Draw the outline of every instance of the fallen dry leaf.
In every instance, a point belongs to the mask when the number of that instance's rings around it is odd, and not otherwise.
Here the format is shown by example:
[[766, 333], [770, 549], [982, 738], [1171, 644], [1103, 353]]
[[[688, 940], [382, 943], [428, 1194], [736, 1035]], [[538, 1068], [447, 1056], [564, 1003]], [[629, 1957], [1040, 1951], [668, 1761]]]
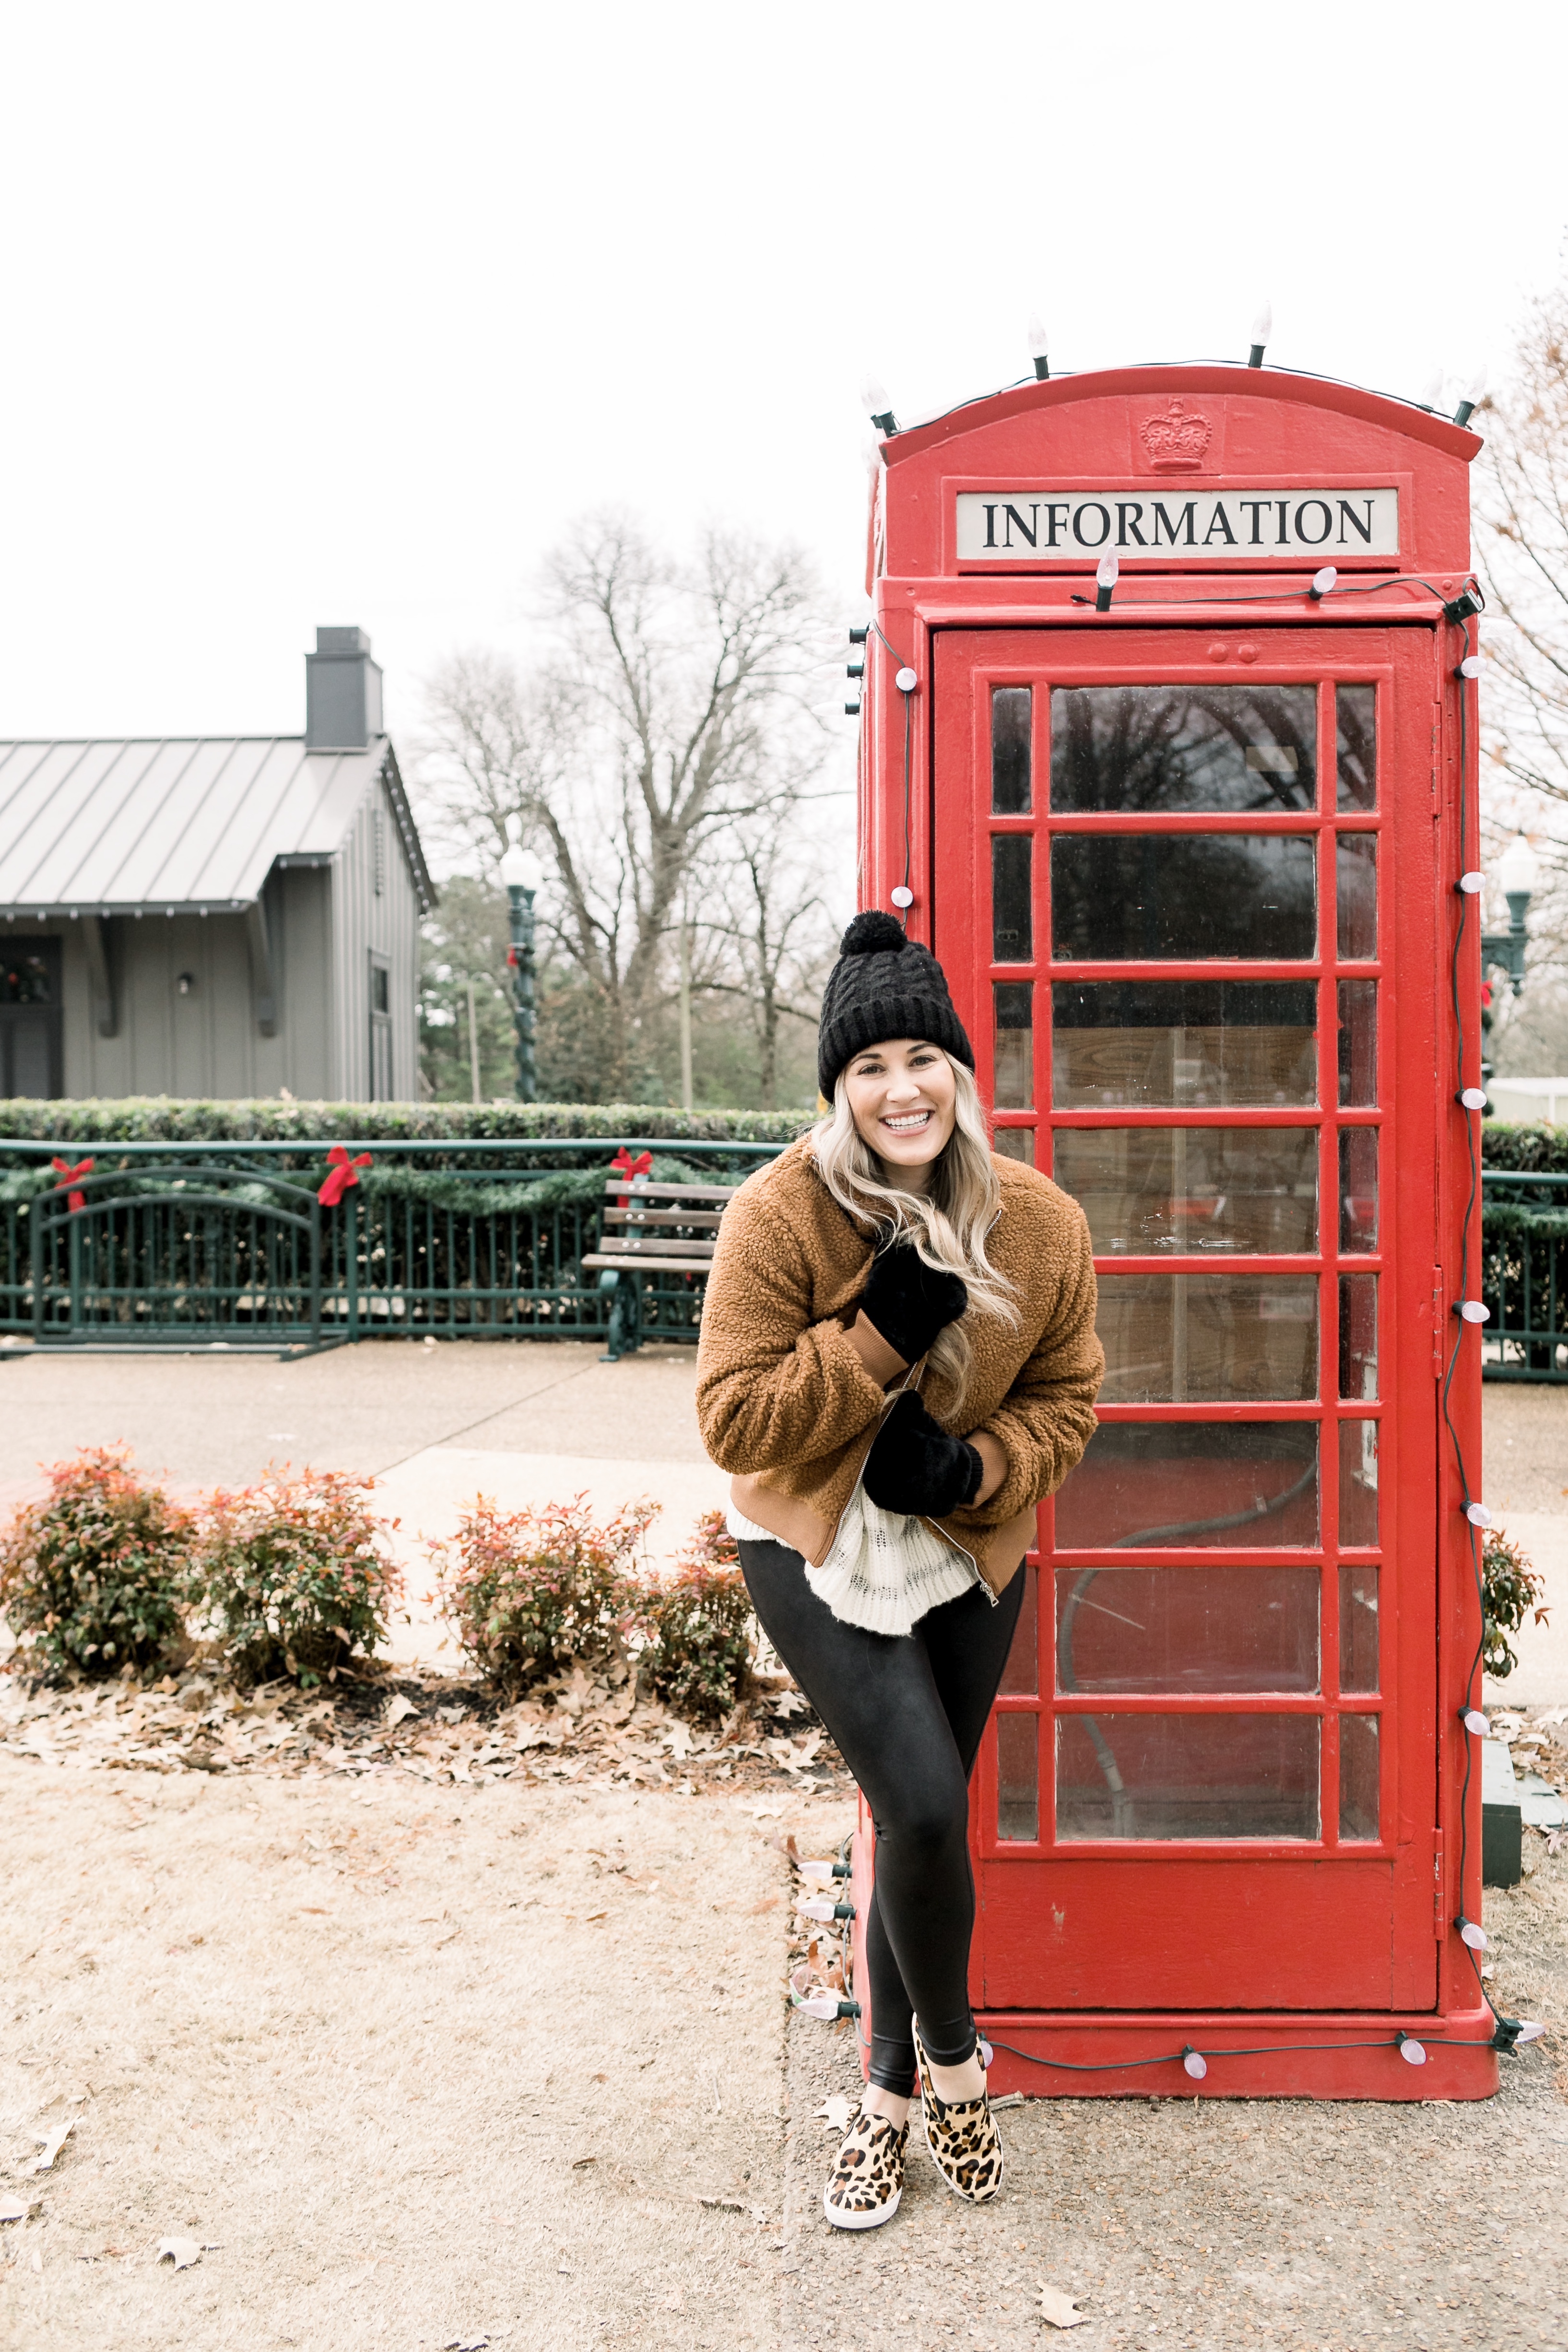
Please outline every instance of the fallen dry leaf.
[[846, 2095], [831, 2095], [815, 2113], [814, 2119], [822, 2119], [826, 2128], [843, 2133], [848, 2128], [854, 2110], [853, 2103]]
[[395, 1727], [417, 1711], [414, 1702], [403, 1694], [395, 1694], [389, 1699], [384, 1711], [384, 1720], [389, 1727]]
[[74, 2128], [75, 2118], [71, 2118], [54, 2128], [42, 2142], [40, 2154], [28, 2168], [35, 2174], [51, 2168], [65, 2141]]
[[27, 2203], [10, 2193], [0, 2194], [0, 2222], [26, 2219], [30, 2209]]
[[199, 2259], [205, 2250], [201, 2242], [184, 2237], [169, 2237], [160, 2242], [156, 2259], [160, 2264], [166, 2259], [171, 2261], [176, 2271], [194, 2265]]
[[1041, 2282], [1039, 2285], [1038, 2315], [1055, 2327], [1064, 2328], [1085, 2323], [1089, 2315], [1076, 2309], [1076, 2297]]

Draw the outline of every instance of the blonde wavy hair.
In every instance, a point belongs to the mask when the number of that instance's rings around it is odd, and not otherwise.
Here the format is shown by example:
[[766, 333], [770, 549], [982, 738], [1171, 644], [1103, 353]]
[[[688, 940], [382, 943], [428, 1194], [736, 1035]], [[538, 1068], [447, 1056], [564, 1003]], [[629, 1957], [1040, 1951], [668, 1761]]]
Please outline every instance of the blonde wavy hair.
[[[988, 1316], [1016, 1328], [1019, 1319], [1011, 1283], [990, 1263], [985, 1242], [1001, 1207], [1001, 1188], [994, 1168], [986, 1120], [973, 1076], [964, 1065], [945, 1055], [955, 1080], [955, 1120], [952, 1134], [933, 1165], [929, 1192], [918, 1194], [889, 1181], [884, 1164], [863, 1140], [855, 1123], [842, 1072], [836, 1084], [833, 1110], [811, 1130], [817, 1171], [830, 1195], [853, 1219], [874, 1226], [879, 1248], [907, 1238], [926, 1264], [963, 1278], [968, 1292], [968, 1312]], [[945, 1327], [930, 1351], [930, 1365], [952, 1391], [954, 1410], [963, 1403], [971, 1369], [971, 1343], [961, 1321]]]

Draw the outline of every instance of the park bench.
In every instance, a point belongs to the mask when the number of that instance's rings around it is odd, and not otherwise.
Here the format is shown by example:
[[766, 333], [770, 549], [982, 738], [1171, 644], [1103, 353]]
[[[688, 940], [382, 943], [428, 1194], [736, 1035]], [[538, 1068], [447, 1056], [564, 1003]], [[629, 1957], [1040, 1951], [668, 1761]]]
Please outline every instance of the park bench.
[[583, 1270], [599, 1272], [601, 1290], [612, 1296], [606, 1355], [600, 1360], [616, 1361], [642, 1344], [642, 1273], [672, 1272], [704, 1278], [710, 1270], [721, 1213], [737, 1186], [657, 1182], [643, 1175], [607, 1179], [599, 1248], [581, 1258]]

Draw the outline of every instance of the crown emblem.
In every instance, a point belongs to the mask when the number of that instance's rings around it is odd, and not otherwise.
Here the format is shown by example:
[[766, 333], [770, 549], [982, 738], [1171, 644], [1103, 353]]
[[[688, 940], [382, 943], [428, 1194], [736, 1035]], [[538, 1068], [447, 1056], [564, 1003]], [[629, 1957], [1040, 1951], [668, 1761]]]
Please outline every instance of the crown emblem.
[[1173, 397], [1163, 414], [1148, 418], [1140, 430], [1153, 470], [1170, 472], [1195, 470], [1200, 467], [1213, 433], [1209, 419], [1195, 411], [1188, 411], [1182, 398]]

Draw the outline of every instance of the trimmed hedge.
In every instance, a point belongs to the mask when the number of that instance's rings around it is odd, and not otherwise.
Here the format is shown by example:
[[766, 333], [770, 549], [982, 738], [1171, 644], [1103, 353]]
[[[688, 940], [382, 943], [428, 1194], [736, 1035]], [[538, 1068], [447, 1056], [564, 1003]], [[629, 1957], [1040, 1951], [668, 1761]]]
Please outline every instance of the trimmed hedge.
[[1568, 1124], [1488, 1122], [1481, 1128], [1481, 1160], [1484, 1169], [1568, 1175]]
[[63, 1148], [128, 1143], [330, 1142], [443, 1142], [655, 1139], [786, 1144], [814, 1122], [816, 1111], [683, 1110], [667, 1106], [640, 1105], [316, 1103], [264, 1098], [231, 1101], [149, 1097], [48, 1101], [17, 1097], [0, 1104], [0, 1139], [58, 1143]]

